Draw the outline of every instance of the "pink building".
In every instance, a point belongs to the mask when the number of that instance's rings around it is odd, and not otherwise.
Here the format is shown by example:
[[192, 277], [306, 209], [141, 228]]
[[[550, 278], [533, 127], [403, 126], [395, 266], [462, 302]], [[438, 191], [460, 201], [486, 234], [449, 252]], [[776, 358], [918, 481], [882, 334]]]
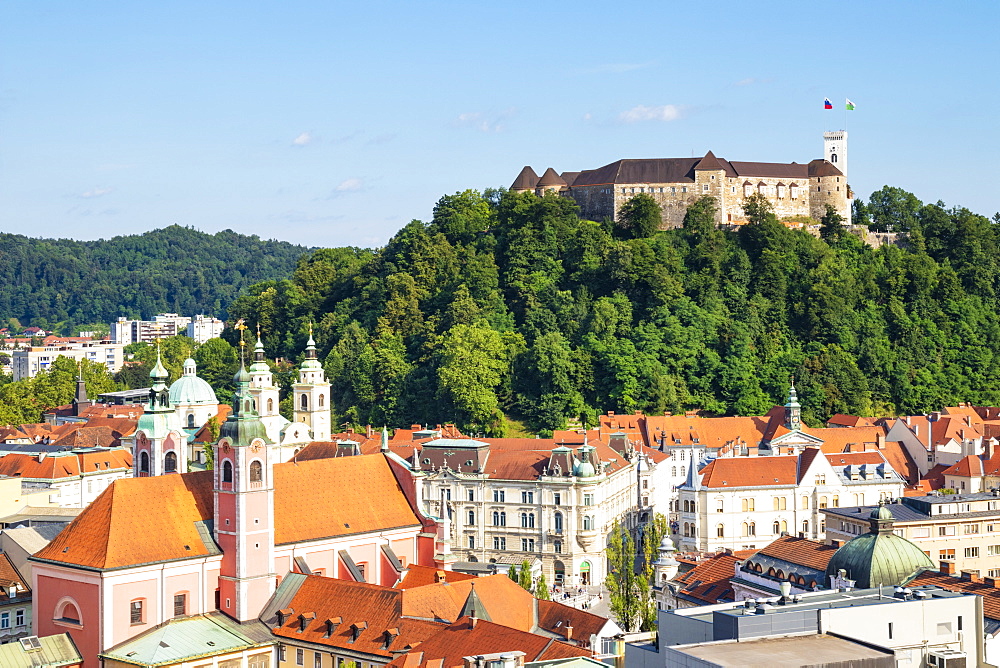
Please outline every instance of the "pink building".
[[393, 455], [382, 454], [279, 464], [248, 392], [249, 376], [243, 367], [237, 375], [233, 413], [223, 426], [215, 450], [215, 470], [118, 480], [33, 559], [34, 632], [39, 635], [69, 632], [86, 660], [84, 666], [97, 668], [97, 654], [175, 617], [219, 610], [241, 623], [255, 619], [284, 575], [293, 571], [392, 586], [408, 563], [433, 565], [436, 526], [419, 515], [400, 482], [407, 484], [404, 462]]

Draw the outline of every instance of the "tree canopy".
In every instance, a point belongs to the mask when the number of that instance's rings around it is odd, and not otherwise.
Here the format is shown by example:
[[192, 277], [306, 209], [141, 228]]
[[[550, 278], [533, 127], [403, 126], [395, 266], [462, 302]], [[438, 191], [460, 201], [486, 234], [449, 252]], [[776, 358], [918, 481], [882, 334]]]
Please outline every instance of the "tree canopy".
[[823, 216], [824, 239], [779, 222], [766, 199], [753, 195], [744, 204], [750, 223], [733, 232], [716, 228], [714, 202], [708, 197], [690, 206], [681, 228], [634, 235], [617, 233], [614, 222], [581, 220], [573, 200], [552, 194], [466, 191], [440, 199], [431, 222], [411, 221], [380, 250], [341, 248], [317, 250], [304, 257], [289, 277], [256, 283], [231, 304], [230, 316], [261, 324], [268, 357], [300, 360], [311, 322], [333, 389], [336, 422], [399, 424], [457, 422], [471, 433], [503, 434], [510, 416], [536, 431], [563, 428], [571, 419], [592, 425], [600, 412], [703, 410], [709, 414], [760, 414], [784, 400], [794, 375], [807, 424], [815, 424], [835, 413], [922, 413], [958, 401], [1000, 405], [1000, 303], [1000, 226], [961, 207], [922, 203], [906, 192], [887, 188], [854, 208], [900, 235], [898, 243], [873, 248], [846, 229], [836, 215]]

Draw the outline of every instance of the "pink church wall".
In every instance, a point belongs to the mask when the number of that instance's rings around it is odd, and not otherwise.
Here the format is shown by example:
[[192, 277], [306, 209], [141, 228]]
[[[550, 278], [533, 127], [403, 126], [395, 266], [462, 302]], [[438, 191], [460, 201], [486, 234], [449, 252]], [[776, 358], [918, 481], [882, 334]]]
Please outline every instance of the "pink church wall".
[[[112, 585], [111, 598], [110, 602], [115, 613], [112, 617], [112, 631], [111, 646], [117, 644], [147, 630], [159, 622], [157, 611], [162, 603], [159, 599], [158, 592], [158, 584], [155, 576], [151, 574], [149, 578], [137, 582], [116, 584]], [[143, 623], [134, 625], [130, 621], [130, 603], [137, 599], [143, 600]]]
[[197, 573], [170, 576], [166, 578], [164, 593], [166, 599], [163, 603], [167, 618], [172, 617], [173, 611], [173, 597], [178, 594], [187, 593], [187, 603], [186, 614], [198, 614], [204, 612], [201, 608], [201, 604], [199, 592], [199, 577]]
[[[47, 569], [41, 564], [33, 564], [34, 589], [33, 594], [33, 615], [36, 635], [44, 636], [69, 632], [85, 660], [84, 664], [85, 668], [98, 668], [97, 655], [100, 650], [100, 590], [97, 584], [79, 582], [68, 579], [61, 571], [56, 578], [42, 573]], [[65, 597], [70, 597], [78, 604], [82, 625], [81, 629], [53, 622], [57, 604]]]

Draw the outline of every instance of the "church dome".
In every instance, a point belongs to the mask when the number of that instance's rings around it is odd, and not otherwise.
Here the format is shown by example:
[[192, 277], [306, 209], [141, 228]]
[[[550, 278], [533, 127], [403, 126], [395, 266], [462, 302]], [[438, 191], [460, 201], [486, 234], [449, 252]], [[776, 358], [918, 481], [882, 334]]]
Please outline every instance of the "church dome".
[[870, 515], [871, 531], [849, 541], [837, 550], [828, 563], [826, 576], [836, 575], [843, 569], [848, 579], [855, 581], [855, 587], [862, 588], [904, 585], [922, 570], [935, 568], [934, 564], [926, 554], [913, 543], [902, 537], [895, 535], [892, 531], [893, 516], [889, 508], [880, 504]]
[[196, 365], [193, 359], [189, 358], [185, 361], [183, 375], [169, 387], [169, 400], [172, 406], [185, 405], [217, 405], [218, 401], [215, 392], [207, 382], [196, 375]]

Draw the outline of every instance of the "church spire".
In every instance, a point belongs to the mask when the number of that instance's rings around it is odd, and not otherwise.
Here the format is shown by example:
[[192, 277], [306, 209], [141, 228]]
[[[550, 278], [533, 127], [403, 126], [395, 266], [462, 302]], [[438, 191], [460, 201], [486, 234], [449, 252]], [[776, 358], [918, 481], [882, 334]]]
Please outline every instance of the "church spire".
[[791, 431], [795, 431], [801, 429], [801, 407], [798, 401], [793, 377], [791, 380], [790, 390], [788, 400], [784, 407], [785, 409], [785, 417], [784, 426]]
[[172, 410], [169, 404], [169, 392], [166, 383], [169, 377], [169, 373], [163, 365], [160, 353], [159, 345], [157, 343], [157, 359], [156, 364], [149, 374], [152, 381], [149, 396], [150, 400], [149, 407], [149, 412], [167, 412]]

